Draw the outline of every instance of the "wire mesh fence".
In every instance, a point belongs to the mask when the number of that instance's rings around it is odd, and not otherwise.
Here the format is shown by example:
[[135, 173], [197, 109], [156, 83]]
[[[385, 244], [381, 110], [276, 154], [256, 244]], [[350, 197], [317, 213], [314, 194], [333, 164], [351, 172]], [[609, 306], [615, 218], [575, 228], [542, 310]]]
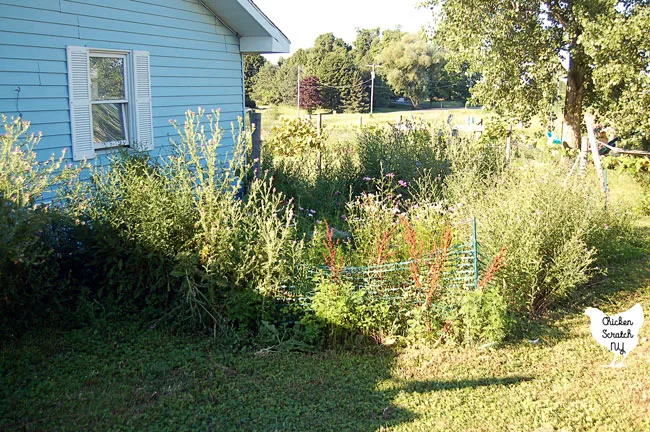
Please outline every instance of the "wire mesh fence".
[[[420, 259], [385, 263], [380, 265], [360, 266], [346, 266], [336, 270], [336, 277], [339, 282], [351, 284], [355, 289], [362, 289], [373, 298], [374, 302], [385, 302], [390, 304], [411, 305], [423, 304], [434, 290], [438, 299], [444, 294], [457, 293], [476, 289], [479, 282], [479, 273], [485, 269], [485, 264], [476, 233], [476, 223], [474, 219], [471, 223], [471, 239], [467, 242], [451, 246], [446, 252], [439, 250], [429, 254]], [[315, 292], [316, 281], [333, 277], [332, 269], [323, 265], [305, 265], [302, 270], [303, 276], [301, 281], [293, 286], [283, 288], [281, 297], [290, 302], [296, 302], [308, 307]], [[436, 271], [439, 273], [434, 282], [431, 273]]]

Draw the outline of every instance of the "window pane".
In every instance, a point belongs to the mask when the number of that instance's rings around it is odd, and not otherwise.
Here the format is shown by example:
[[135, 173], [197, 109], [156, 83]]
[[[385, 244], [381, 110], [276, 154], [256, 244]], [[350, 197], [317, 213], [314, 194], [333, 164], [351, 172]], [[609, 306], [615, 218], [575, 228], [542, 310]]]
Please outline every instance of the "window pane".
[[94, 57], [90, 56], [90, 63], [91, 93], [93, 101], [104, 100], [121, 100], [125, 99], [124, 73], [124, 58], [120, 57]]
[[119, 141], [126, 141], [125, 129], [126, 123], [124, 118], [126, 109], [123, 104], [102, 103], [102, 104], [92, 104], [94, 143], [101, 143]]

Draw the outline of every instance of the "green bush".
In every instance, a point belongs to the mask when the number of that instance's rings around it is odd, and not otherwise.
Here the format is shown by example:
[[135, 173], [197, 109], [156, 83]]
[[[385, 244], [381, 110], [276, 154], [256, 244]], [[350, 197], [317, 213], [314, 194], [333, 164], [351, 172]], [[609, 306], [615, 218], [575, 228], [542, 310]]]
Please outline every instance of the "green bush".
[[378, 342], [383, 341], [384, 337], [393, 333], [390, 309], [389, 303], [378, 301], [371, 293], [369, 289], [357, 288], [352, 284], [347, 282], [337, 283], [324, 280], [317, 285], [315, 293], [312, 299], [312, 307], [316, 318], [321, 322], [325, 329], [326, 341], [330, 344], [345, 343], [350, 336], [356, 333], [372, 338]]
[[484, 291], [479, 290], [468, 293], [462, 298], [459, 310], [458, 318], [454, 324], [457, 335], [466, 345], [475, 345], [481, 343], [500, 342], [504, 340], [511, 330], [510, 327], [511, 322], [508, 313], [508, 306], [504, 297], [499, 293], [497, 289], [492, 288]]
[[616, 231], [621, 224], [608, 216], [604, 209], [604, 197], [595, 183], [585, 179], [575, 179], [565, 182], [566, 172], [558, 167], [529, 165], [480, 187], [480, 183], [475, 185], [474, 196], [470, 195], [464, 214], [476, 216], [479, 227], [479, 241], [488, 256], [494, 256], [503, 246], [507, 244], [507, 267], [498, 275], [499, 283], [505, 286], [503, 294], [512, 310], [532, 316], [539, 316], [555, 303], [568, 295], [589, 280], [595, 269], [595, 263], [601, 250], [610, 248]]
[[[288, 285], [301, 259], [302, 241], [296, 233], [292, 205], [266, 180], [254, 180], [248, 186], [243, 199], [239, 198], [247, 172], [243, 155], [246, 135], [235, 135], [236, 146], [229, 156], [220, 150], [223, 132], [218, 125], [218, 113], [208, 115], [209, 126], [202, 125], [203, 112], [188, 112], [184, 125], [176, 125], [179, 135], [172, 155], [159, 161], [150, 160], [149, 155], [131, 152], [118, 155], [108, 168], [91, 170], [91, 182], [82, 186], [69, 207], [91, 225], [96, 237], [92, 266], [101, 274], [102, 280], [97, 296], [125, 313], [143, 312], [150, 317], [167, 316], [202, 324], [210, 328], [219, 325], [253, 326], [263, 314], [264, 297], [271, 305], [282, 285]], [[232, 304], [235, 298], [248, 300], [240, 306]]]
[[410, 182], [417, 178], [426, 170], [439, 173], [445, 169], [445, 142], [432, 135], [431, 126], [424, 123], [414, 123], [406, 122], [403, 128], [392, 126], [388, 128], [372, 128], [366, 129], [358, 135], [357, 142], [360, 164], [360, 172], [362, 177], [381, 178], [383, 174], [392, 173], [399, 179]]
[[273, 127], [270, 138], [266, 140], [266, 144], [273, 153], [282, 156], [299, 156], [311, 150], [320, 150], [323, 145], [323, 141], [316, 128], [310, 121], [298, 118], [290, 119], [286, 118], [282, 118], [278, 124]]
[[79, 272], [72, 273], [81, 252], [73, 235], [80, 229], [78, 222], [64, 217], [56, 206], [44, 203], [46, 198], [53, 199], [53, 189], [58, 185], [70, 181], [78, 175], [79, 169], [64, 165], [64, 153], [58, 159], [53, 156], [45, 162], [39, 162], [34, 149], [41, 137], [29, 134], [29, 123], [18, 119], [8, 121], [6, 117], [1, 116], [5, 133], [0, 135], [0, 321], [3, 333], [33, 324], [44, 318], [53, 319], [69, 318], [76, 307], [83, 288], [79, 284], [73, 283]]

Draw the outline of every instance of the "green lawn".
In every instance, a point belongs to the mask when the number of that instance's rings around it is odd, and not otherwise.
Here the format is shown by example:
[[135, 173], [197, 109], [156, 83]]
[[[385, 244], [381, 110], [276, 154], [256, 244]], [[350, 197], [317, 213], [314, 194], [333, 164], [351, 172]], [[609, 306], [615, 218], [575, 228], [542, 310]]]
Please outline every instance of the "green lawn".
[[[608, 276], [594, 284], [589, 296], [566, 305], [567, 312], [557, 315], [533, 329], [527, 337], [540, 340], [534, 345], [526, 339], [500, 348], [470, 349], [413, 347], [393, 350], [379, 347], [356, 352], [334, 351], [319, 353], [258, 353], [253, 349], [234, 353], [215, 339], [177, 335], [135, 323], [104, 324], [66, 332], [41, 329], [1, 348], [0, 362], [0, 430], [381, 430], [509, 430], [518, 431], [585, 430], [650, 431], [650, 344], [645, 340], [629, 357], [625, 369], [600, 368], [611, 360], [611, 355], [596, 344], [589, 332], [588, 319], [580, 313], [584, 305], [595, 305], [608, 312], [620, 311], [640, 301], [650, 311], [650, 256], [642, 249], [632, 250], [627, 260], [611, 268]], [[639, 227], [639, 235], [648, 238], [648, 228]], [[641, 335], [649, 338], [650, 328], [646, 323]]]
[[[323, 124], [326, 131], [357, 130], [359, 126], [359, 117], [361, 117], [363, 126], [394, 124], [399, 116], [406, 120], [412, 117], [431, 122], [445, 122], [451, 114], [453, 124], [466, 124], [468, 118], [474, 117], [475, 123], [488, 115], [485, 111], [479, 108], [449, 108], [413, 109], [406, 105], [401, 105], [394, 108], [380, 108], [371, 117], [369, 113], [360, 114], [350, 113], [335, 114], [323, 111]], [[281, 117], [295, 118], [298, 114], [296, 107], [280, 106], [265, 108], [263, 107], [257, 110], [262, 116], [263, 134], [268, 133]], [[312, 115], [312, 121], [316, 124], [318, 111]], [[306, 110], [301, 110], [301, 116], [306, 117]]]

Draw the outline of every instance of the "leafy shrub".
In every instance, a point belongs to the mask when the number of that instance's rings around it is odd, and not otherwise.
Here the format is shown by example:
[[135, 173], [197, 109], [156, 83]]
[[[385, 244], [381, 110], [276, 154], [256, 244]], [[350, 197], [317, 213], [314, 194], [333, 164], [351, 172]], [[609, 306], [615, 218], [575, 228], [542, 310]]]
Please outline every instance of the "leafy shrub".
[[282, 118], [278, 124], [274, 126], [270, 138], [265, 142], [273, 153], [282, 156], [299, 156], [311, 150], [320, 150], [323, 145], [323, 141], [313, 124], [307, 120], [298, 118], [292, 119]]
[[34, 148], [41, 138], [29, 133], [29, 123], [18, 119], [9, 121], [3, 115], [1, 119], [6, 133], [0, 135], [0, 314], [3, 330], [29, 325], [47, 315], [50, 319], [60, 317], [75, 308], [81, 288], [65, 282], [74, 260], [79, 255], [69, 245], [78, 246], [72, 235], [77, 229], [74, 222], [61, 215], [57, 208], [42, 203], [47, 198], [52, 198], [53, 188], [57, 185], [72, 180], [80, 171], [64, 165], [64, 153], [58, 159], [54, 156], [42, 163], [38, 161]]
[[458, 319], [456, 320], [455, 327], [459, 337], [465, 344], [472, 345], [488, 342], [502, 342], [510, 332], [510, 319], [508, 313], [508, 306], [504, 297], [499, 293], [497, 289], [492, 288], [484, 291], [478, 290], [468, 293], [462, 298], [459, 310]]
[[69, 211], [76, 213], [76, 217], [84, 219], [93, 227], [94, 245], [90, 264], [103, 279], [95, 295], [103, 301], [118, 305], [123, 312], [131, 313], [143, 310], [148, 312], [168, 310], [173, 300], [175, 290], [169, 288], [176, 286], [178, 281], [172, 275], [177, 265], [178, 257], [186, 250], [193, 235], [197, 214], [189, 191], [177, 187], [168, 177], [164, 167], [151, 160], [148, 154], [122, 152], [113, 159], [110, 166], [91, 170], [89, 183], [81, 186], [82, 190], [74, 196], [80, 197], [77, 203], [69, 202]]
[[443, 171], [445, 164], [445, 148], [439, 144], [445, 144], [433, 138], [429, 125], [422, 123], [414, 123], [406, 122], [403, 128], [394, 126], [387, 128], [372, 128], [366, 129], [358, 135], [357, 142], [360, 164], [360, 171], [362, 176], [373, 178], [381, 178], [384, 173], [394, 173], [397, 178], [409, 182], [416, 178], [427, 169], [437, 173]]
[[317, 319], [322, 323], [326, 330], [326, 339], [331, 344], [344, 342], [350, 334], [358, 333], [373, 338], [378, 342], [391, 332], [390, 323], [390, 308], [388, 303], [376, 301], [376, 296], [371, 296], [369, 290], [355, 287], [350, 282], [337, 283], [325, 280], [318, 284], [312, 300], [312, 308]]
[[597, 185], [581, 178], [564, 183], [565, 174], [563, 170], [547, 166], [537, 168], [530, 166], [506, 176], [482, 189], [477, 185], [478, 195], [469, 201], [465, 213], [476, 216], [479, 226], [479, 240], [488, 256], [495, 256], [505, 243], [508, 248], [508, 266], [498, 275], [499, 283], [505, 283], [504, 296], [513, 310], [533, 316], [540, 316], [554, 303], [564, 298], [578, 287], [588, 281], [594, 270], [594, 265], [599, 253], [598, 247], [606, 248], [607, 239], [601, 235], [615, 225], [604, 211], [604, 198]]
[[80, 197], [72, 208], [93, 227], [96, 237], [93, 266], [102, 274], [103, 280], [97, 296], [115, 305], [123, 312], [143, 311], [156, 318], [169, 313], [173, 318], [189, 319], [212, 328], [216, 325], [254, 326], [263, 313], [264, 297], [271, 303], [281, 286], [287, 284], [300, 260], [303, 243], [295, 233], [292, 205], [266, 180], [256, 180], [249, 184], [243, 199], [239, 199], [246, 170], [243, 154], [246, 135], [237, 135], [234, 153], [226, 156], [221, 150], [223, 132], [218, 125], [218, 113], [208, 115], [208, 128], [201, 123], [204, 113], [188, 112], [184, 125], [176, 125], [180, 139], [174, 143], [174, 155], [159, 161], [152, 161], [147, 154], [125, 153], [115, 158], [109, 168], [92, 170], [90, 184], [81, 187]]

